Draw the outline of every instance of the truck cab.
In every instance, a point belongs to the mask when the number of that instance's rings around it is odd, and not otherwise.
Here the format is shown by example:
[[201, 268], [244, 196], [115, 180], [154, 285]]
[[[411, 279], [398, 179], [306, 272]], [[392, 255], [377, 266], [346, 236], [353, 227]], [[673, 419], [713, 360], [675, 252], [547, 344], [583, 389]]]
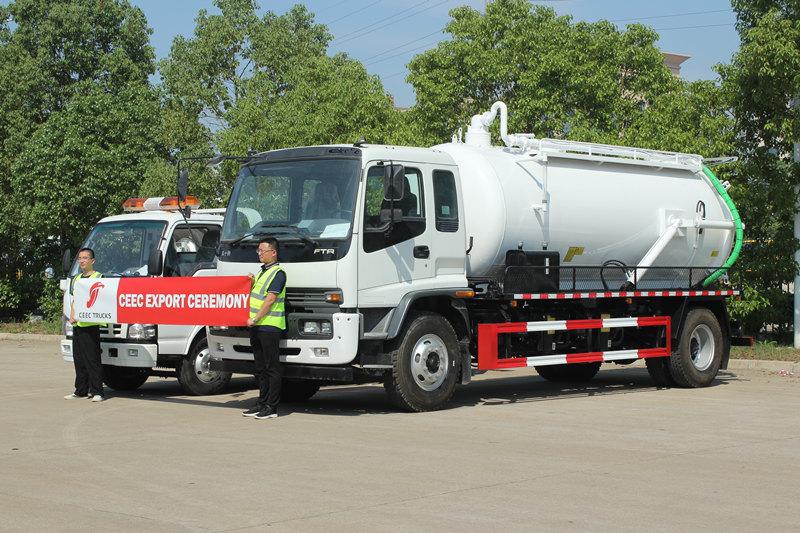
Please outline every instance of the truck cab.
[[[457, 169], [449, 155], [434, 149], [369, 145], [365, 146], [326, 146], [278, 150], [257, 156], [242, 168], [226, 212], [217, 265], [217, 275], [245, 275], [259, 268], [256, 252], [259, 237], [270, 235], [279, 241], [279, 262], [287, 273], [287, 332], [281, 343], [281, 360], [285, 362], [284, 396], [299, 398], [313, 394], [321, 383], [382, 381], [393, 368], [390, 345], [398, 339], [409, 318], [432, 310], [460, 321], [456, 292], [468, 289], [465, 268], [467, 240], [459, 211], [460, 193]], [[246, 327], [210, 327], [208, 336], [213, 368], [237, 372], [252, 372], [252, 353]], [[419, 374], [430, 389], [440, 389], [439, 378], [448, 379], [445, 388], [451, 389], [464, 361], [457, 344], [450, 343], [450, 357], [439, 361], [449, 372], [433, 363]], [[394, 171], [395, 192], [386, 191], [387, 173]], [[420, 342], [444, 342], [433, 331]], [[464, 375], [469, 376], [469, 361]]]
[[[95, 270], [107, 277], [135, 277], [148, 275], [148, 263], [155, 253], [161, 255], [161, 277], [214, 275], [216, 249], [220, 241], [223, 209], [194, 209], [186, 219], [178, 208], [177, 198], [130, 198], [123, 205], [125, 213], [100, 219], [81, 246], [94, 249], [96, 257]], [[186, 393], [196, 395], [220, 393], [230, 381], [230, 373], [207, 370], [208, 351], [204, 326], [138, 324], [108, 324], [100, 327], [104, 382], [113, 389], [126, 391], [138, 389], [150, 376], [176, 377]], [[77, 262], [70, 262], [67, 255], [65, 265], [68, 276], [60, 282], [64, 294], [64, 337], [61, 342], [61, 353], [65, 361], [72, 362], [72, 326], [67, 319], [71, 301], [70, 291], [72, 280], [79, 272]], [[200, 204], [189, 197], [187, 202], [192, 208]]]

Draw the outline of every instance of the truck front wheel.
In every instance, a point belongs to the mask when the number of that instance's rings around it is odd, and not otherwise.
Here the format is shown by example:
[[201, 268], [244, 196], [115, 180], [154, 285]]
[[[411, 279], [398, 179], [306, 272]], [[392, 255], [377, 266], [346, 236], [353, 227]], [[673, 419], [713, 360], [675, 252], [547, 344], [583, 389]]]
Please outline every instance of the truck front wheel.
[[706, 308], [694, 308], [687, 314], [677, 348], [669, 358], [669, 365], [670, 375], [679, 386], [693, 388], [708, 386], [715, 379], [721, 364], [723, 352], [725, 348], [721, 328], [717, 319], [713, 312]]
[[141, 385], [145, 383], [149, 376], [149, 372], [147, 368], [125, 367], [121, 367], [109, 365], [103, 365], [103, 380], [106, 385], [112, 389], [118, 391], [132, 391], [138, 389]]
[[210, 357], [206, 339], [204, 338], [194, 343], [188, 356], [181, 360], [178, 370], [178, 381], [184, 391], [191, 395], [211, 395], [223, 392], [231, 380], [231, 373], [211, 370], [208, 368]]
[[459, 347], [456, 335], [450, 323], [442, 316], [432, 313], [417, 313], [409, 318], [391, 354], [393, 367], [384, 384], [391, 401], [401, 409], [420, 412], [440, 409], [449, 401], [455, 389], [458, 375]]

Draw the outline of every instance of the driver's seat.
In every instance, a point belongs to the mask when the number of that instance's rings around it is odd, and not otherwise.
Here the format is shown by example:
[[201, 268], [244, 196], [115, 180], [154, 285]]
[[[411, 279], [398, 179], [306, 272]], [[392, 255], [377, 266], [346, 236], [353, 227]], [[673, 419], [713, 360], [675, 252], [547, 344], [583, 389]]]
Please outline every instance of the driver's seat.
[[322, 181], [316, 184], [313, 194], [306, 207], [304, 217], [306, 219], [317, 219], [338, 218], [338, 214], [340, 210], [340, 200], [337, 187], [333, 183]]

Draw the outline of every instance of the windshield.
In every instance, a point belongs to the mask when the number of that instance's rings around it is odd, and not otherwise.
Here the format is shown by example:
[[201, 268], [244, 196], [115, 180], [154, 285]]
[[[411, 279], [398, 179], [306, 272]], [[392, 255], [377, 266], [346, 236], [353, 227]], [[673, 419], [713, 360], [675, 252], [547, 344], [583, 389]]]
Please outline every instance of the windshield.
[[317, 159], [257, 164], [242, 168], [235, 185], [225, 218], [222, 237], [223, 241], [231, 241], [252, 234], [259, 235], [269, 233], [281, 238], [300, 238], [341, 240], [349, 238], [360, 170], [359, 159]]
[[[96, 259], [94, 269], [106, 276], [147, 276], [147, 264], [149, 256], [152, 250], [157, 247], [166, 227], [166, 223], [162, 221], [119, 221], [101, 223], [95, 226], [87, 238], [83, 246], [94, 249]], [[77, 275], [79, 268], [75, 261], [70, 274], [72, 276]]]

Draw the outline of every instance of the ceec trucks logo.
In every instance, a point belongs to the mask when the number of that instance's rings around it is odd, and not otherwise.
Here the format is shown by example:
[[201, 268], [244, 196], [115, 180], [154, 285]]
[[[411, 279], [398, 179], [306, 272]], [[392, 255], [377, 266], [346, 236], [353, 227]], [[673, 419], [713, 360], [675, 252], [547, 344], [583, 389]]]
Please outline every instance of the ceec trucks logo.
[[101, 288], [106, 286], [100, 282], [96, 282], [89, 288], [90, 296], [86, 305], [87, 309], [92, 307], [97, 300]]

